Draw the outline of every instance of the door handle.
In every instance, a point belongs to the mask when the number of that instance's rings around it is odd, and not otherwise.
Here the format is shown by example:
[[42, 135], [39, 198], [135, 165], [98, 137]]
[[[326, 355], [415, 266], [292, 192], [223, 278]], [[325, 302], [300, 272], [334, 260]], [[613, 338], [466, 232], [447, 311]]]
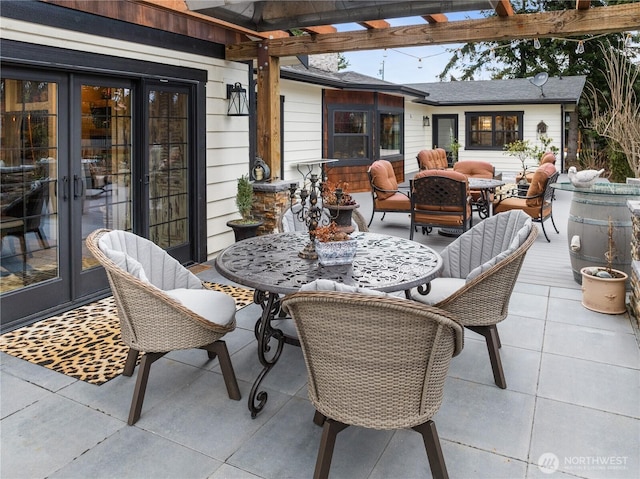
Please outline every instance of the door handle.
[[69, 197], [69, 179], [67, 176], [63, 176], [62, 181], [62, 196], [63, 201], [67, 201]]
[[80, 198], [84, 196], [84, 186], [83, 179], [78, 176], [79, 175], [74, 175], [74, 198]]

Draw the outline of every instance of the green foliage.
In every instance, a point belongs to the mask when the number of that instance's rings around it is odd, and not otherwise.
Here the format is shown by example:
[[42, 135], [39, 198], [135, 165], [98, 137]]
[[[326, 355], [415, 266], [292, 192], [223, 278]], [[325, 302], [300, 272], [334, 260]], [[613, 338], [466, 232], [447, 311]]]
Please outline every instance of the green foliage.
[[533, 146], [531, 149], [531, 156], [539, 162], [540, 162], [545, 153], [552, 152], [557, 155], [559, 148], [553, 145], [549, 146], [553, 141], [553, 139], [545, 135], [540, 135], [539, 137], [540, 145]]
[[625, 183], [627, 178], [633, 178], [634, 174], [628, 162], [626, 157], [622, 152], [611, 149], [608, 149], [608, 154], [609, 162], [608, 166], [610, 170], [610, 181], [620, 183]]
[[[637, 45], [640, 37], [637, 33], [633, 35], [631, 46], [624, 48], [625, 31], [596, 37], [585, 36], [583, 40], [584, 53], [576, 53], [578, 38], [539, 38], [540, 48], [536, 49], [533, 40], [468, 43], [453, 51], [453, 55], [439, 76], [440, 80], [454, 79], [461, 80], [472, 80], [484, 72], [490, 73], [492, 79], [525, 78], [533, 76], [537, 73], [546, 72], [551, 76], [567, 76], [586, 75], [588, 80], [601, 91], [607, 91], [608, 87], [602, 67], [602, 53], [600, 47], [600, 42], [607, 42], [621, 50], [627, 51], [630, 59], [636, 56], [640, 51]], [[575, 9], [575, 0], [512, 0], [512, 4], [516, 13], [533, 13]], [[596, 6], [621, 4], [629, 2], [618, 0], [595, 0], [591, 2]], [[579, 103], [579, 113], [582, 118], [590, 118], [590, 111], [585, 101]], [[457, 79], [450, 74], [455, 69], [459, 69], [462, 73]], [[495, 10], [485, 12], [486, 17], [497, 16]]]
[[343, 53], [338, 53], [338, 71], [344, 70], [345, 69], [349, 67], [350, 65], [349, 61], [347, 60]]
[[456, 138], [453, 138], [450, 145], [450, 149], [452, 154], [453, 160], [455, 163], [458, 159], [459, 149], [461, 148], [461, 144], [458, 142]]
[[246, 221], [252, 219], [251, 210], [256, 200], [253, 192], [253, 188], [248, 175], [244, 175], [237, 179], [237, 192], [235, 202], [239, 212], [241, 215], [243, 220]]
[[527, 182], [525, 176], [528, 167], [526, 165], [526, 160], [530, 158], [535, 157], [536, 152], [535, 148], [531, 146], [530, 142], [527, 140], [516, 140], [512, 142], [505, 144], [504, 149], [509, 155], [517, 158], [521, 162], [522, 170], [522, 176], [521, 181]]

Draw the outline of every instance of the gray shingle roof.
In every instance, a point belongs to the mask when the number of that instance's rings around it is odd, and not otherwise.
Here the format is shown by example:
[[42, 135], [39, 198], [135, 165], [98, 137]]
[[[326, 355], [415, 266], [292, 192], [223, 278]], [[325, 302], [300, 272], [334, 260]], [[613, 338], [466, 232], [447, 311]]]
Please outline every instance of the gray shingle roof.
[[418, 102], [439, 106], [456, 105], [471, 105], [545, 103], [577, 103], [585, 86], [586, 76], [578, 76], [550, 77], [541, 90], [526, 79], [439, 82], [400, 85], [351, 71], [331, 72], [312, 67], [308, 69], [301, 65], [281, 67], [281, 74], [284, 78], [339, 88], [391, 91], [416, 97]]
[[425, 103], [437, 105], [495, 104], [526, 103], [576, 103], [580, 97], [586, 81], [586, 76], [565, 76], [563, 77], [550, 77], [542, 89], [534, 85], [527, 79], [517, 79], [445, 82], [412, 84], [406, 86], [429, 93]]

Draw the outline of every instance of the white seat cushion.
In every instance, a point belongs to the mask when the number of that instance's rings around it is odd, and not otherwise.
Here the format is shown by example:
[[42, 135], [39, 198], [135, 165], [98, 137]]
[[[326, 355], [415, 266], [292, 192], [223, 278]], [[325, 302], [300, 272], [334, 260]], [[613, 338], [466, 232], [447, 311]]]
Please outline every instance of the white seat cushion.
[[325, 291], [350, 292], [378, 296], [389, 296], [387, 293], [359, 287], [325, 279], [319, 279], [304, 285], [300, 289], [300, 291]]
[[428, 305], [433, 305], [445, 299], [459, 289], [463, 287], [466, 283], [465, 279], [453, 278], [437, 278], [431, 281], [431, 291], [426, 295], [422, 295], [415, 290], [412, 291], [412, 299], [416, 300]]
[[225, 326], [232, 322], [235, 317], [236, 309], [236, 305], [234, 299], [230, 296], [224, 293], [205, 289], [191, 289], [179, 288], [165, 291], [166, 294], [179, 302], [187, 308], [211, 322], [218, 325]]

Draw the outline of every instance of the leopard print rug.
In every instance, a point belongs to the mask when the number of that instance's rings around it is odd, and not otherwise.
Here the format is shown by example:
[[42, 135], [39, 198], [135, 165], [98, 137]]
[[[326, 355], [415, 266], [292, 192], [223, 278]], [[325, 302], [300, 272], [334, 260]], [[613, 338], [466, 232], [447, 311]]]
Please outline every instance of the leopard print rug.
[[[119, 322], [114, 299], [111, 296], [61, 314], [4, 334], [0, 338], [0, 351], [72, 377], [97, 385], [102, 384], [122, 373], [128, 349], [121, 339]], [[253, 290], [223, 284], [204, 282], [206, 288], [224, 292], [232, 296], [236, 301], [236, 308], [240, 309], [253, 302]]]

